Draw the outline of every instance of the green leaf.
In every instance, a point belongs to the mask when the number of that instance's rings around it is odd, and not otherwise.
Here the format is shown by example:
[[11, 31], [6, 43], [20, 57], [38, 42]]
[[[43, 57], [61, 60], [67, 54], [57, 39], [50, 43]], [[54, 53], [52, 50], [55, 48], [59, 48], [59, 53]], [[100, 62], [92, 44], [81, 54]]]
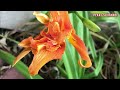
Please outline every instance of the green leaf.
[[96, 75], [97, 77], [100, 72], [102, 68], [103, 64], [103, 62], [104, 58], [102, 53], [99, 53], [98, 57], [99, 56], [98, 60], [95, 60], [95, 66], [96, 68], [94, 72], [95, 73], [95, 77]]

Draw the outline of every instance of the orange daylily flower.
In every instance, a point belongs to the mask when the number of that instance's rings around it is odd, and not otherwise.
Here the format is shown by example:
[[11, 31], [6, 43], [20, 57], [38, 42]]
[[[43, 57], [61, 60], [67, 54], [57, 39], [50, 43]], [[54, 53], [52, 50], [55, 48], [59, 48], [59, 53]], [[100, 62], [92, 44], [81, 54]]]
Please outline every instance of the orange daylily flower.
[[[14, 65], [21, 59], [31, 51], [34, 55], [33, 60], [29, 67], [29, 71], [31, 75], [36, 75], [41, 68], [47, 63], [52, 60], [59, 59], [61, 59], [63, 54], [65, 50], [65, 39], [67, 38], [69, 41], [76, 49], [80, 55], [82, 59], [78, 61], [82, 68], [83, 67], [87, 68], [91, 67], [92, 64], [90, 59], [86, 48], [84, 43], [75, 33], [75, 31], [70, 22], [69, 16], [67, 11], [50, 11], [50, 17], [44, 14], [36, 12], [33, 13], [33, 15], [35, 15], [38, 20], [39, 21], [44, 24], [48, 28], [46, 28], [40, 32], [40, 34], [34, 38], [32, 37], [28, 37], [30, 38], [25, 39], [19, 43], [20, 46], [25, 48], [16, 58], [14, 61], [13, 65]], [[82, 60], [85, 60], [86, 62], [86, 64], [84, 65], [82, 64]]]

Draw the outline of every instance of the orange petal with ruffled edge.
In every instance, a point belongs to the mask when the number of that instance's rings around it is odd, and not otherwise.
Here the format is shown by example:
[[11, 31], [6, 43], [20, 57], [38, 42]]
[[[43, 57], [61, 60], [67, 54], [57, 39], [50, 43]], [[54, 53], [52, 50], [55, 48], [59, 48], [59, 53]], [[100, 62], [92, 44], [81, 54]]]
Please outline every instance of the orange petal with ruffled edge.
[[51, 18], [51, 20], [52, 18], [54, 22], [58, 22], [61, 28], [61, 30], [65, 29], [70, 30], [72, 27], [69, 17], [68, 11], [52, 11], [50, 12]]
[[59, 48], [55, 51], [53, 52], [45, 50], [47, 49], [42, 49], [35, 55], [34, 56], [33, 60], [30, 66], [29, 67], [29, 73], [33, 76], [39, 73], [37, 72], [47, 63], [52, 60], [57, 59], [61, 59], [63, 53], [65, 49], [65, 44], [63, 41], [63, 43], [60, 48]]
[[[69, 42], [74, 46], [79, 53], [82, 59], [79, 60], [79, 65], [80, 63], [81, 67], [88, 68], [92, 66], [91, 60], [90, 59], [86, 48], [84, 43], [76, 34], [72, 32], [70, 36], [68, 38]], [[86, 64], [84, 65], [82, 64], [82, 60], [85, 60], [86, 62]]]
[[50, 37], [57, 38], [59, 37], [60, 30], [60, 27], [58, 23], [59, 22], [52, 22], [54, 23], [49, 23], [48, 28], [48, 32], [46, 33], [48, 33], [52, 36]]
[[31, 37], [29, 37], [21, 41], [18, 45], [22, 47], [26, 48], [30, 47], [31, 41], [33, 38]]
[[15, 59], [12, 66], [13, 66], [19, 61], [32, 50], [29, 48], [25, 48]]
[[63, 20], [62, 23], [64, 24], [60, 27], [62, 27], [66, 30], [68, 30], [72, 29], [72, 25], [70, 21], [68, 11], [60, 11], [60, 14]]
[[60, 15], [59, 11], [50, 11], [51, 21], [58, 22], [59, 22], [61, 18]]

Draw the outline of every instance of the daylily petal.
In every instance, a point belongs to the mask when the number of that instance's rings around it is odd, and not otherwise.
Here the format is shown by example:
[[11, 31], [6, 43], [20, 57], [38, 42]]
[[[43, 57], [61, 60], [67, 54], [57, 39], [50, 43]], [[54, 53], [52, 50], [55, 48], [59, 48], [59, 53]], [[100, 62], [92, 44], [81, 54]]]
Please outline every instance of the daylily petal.
[[[79, 61], [79, 64], [83, 67], [87, 68], [91, 67], [92, 64], [90, 59], [86, 48], [84, 43], [75, 33], [71, 33], [71, 34], [68, 38], [69, 42], [74, 46], [79, 53], [81, 57], [81, 58], [83, 58]], [[83, 59], [84, 61], [85, 59], [86, 63], [85, 65], [82, 64], [82, 59]]]
[[51, 20], [52, 18], [54, 22], [58, 22], [61, 28], [61, 30], [65, 29], [70, 30], [72, 27], [72, 25], [71, 25], [68, 13], [68, 11], [51, 11], [50, 14], [51, 16]]
[[48, 32], [46, 33], [49, 33], [53, 38], [57, 38], [60, 32], [60, 27], [58, 23], [59, 22], [52, 22], [54, 23], [50, 23], [48, 26]]
[[38, 53], [40, 49], [41, 51], [42, 47], [43, 49], [45, 45], [41, 44], [42, 45], [38, 45], [36, 49], [35, 48], [31, 48], [32, 52], [34, 55]]
[[59, 22], [61, 18], [60, 15], [59, 11], [50, 11], [51, 21], [58, 22]]
[[29, 67], [29, 71], [31, 75], [36, 75], [41, 68], [47, 63], [52, 60], [57, 59], [61, 59], [63, 53], [65, 49], [65, 43], [63, 43], [60, 48], [59, 47], [56, 51], [52, 52], [48, 51], [45, 49], [40, 50], [34, 57], [32, 62], [30, 66]]
[[61, 34], [62, 34], [64, 33], [60, 32], [60, 27], [58, 22], [52, 22], [54, 23], [49, 23], [48, 28], [48, 30], [47, 34], [49, 34], [47, 36], [51, 38], [53, 40], [59, 43], [60, 41], [61, 43], [60, 38], [61, 40]]
[[15, 59], [12, 66], [13, 66], [26, 55], [32, 50], [29, 48], [25, 48]]
[[72, 25], [70, 21], [68, 11], [60, 11], [60, 16], [61, 14], [63, 26], [60, 27], [62, 27], [66, 30], [68, 30], [72, 29]]
[[60, 26], [58, 22], [52, 22], [54, 23], [49, 23], [48, 28], [48, 32], [46, 33], [50, 34], [50, 35], [53, 39], [54, 40], [58, 43], [60, 44], [60, 43], [64, 41], [67, 35], [66, 31], [61, 31]]
[[39, 41], [41, 40], [36, 40], [32, 39], [31, 42], [30, 46], [32, 49], [36, 49], [37, 51], [37, 46], [41, 44], [40, 43]]
[[36, 11], [32, 14], [36, 16], [37, 20], [41, 22], [43, 24], [47, 24], [49, 21], [49, 17], [46, 15], [42, 13], [36, 12]]
[[28, 38], [27, 38], [23, 40], [19, 43], [19, 46], [27, 48], [28, 47], [30, 47], [31, 41], [31, 40], [34, 38], [30, 37]]

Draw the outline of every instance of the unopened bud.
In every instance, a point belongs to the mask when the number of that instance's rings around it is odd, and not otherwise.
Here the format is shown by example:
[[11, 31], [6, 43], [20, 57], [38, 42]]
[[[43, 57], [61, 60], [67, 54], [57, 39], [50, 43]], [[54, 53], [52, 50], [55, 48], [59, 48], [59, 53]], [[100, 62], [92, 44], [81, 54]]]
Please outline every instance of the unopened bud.
[[98, 27], [100, 26], [97, 26], [95, 23], [88, 19], [84, 18], [82, 18], [82, 21], [84, 25], [92, 31], [94, 32], [98, 32], [102, 30]]

